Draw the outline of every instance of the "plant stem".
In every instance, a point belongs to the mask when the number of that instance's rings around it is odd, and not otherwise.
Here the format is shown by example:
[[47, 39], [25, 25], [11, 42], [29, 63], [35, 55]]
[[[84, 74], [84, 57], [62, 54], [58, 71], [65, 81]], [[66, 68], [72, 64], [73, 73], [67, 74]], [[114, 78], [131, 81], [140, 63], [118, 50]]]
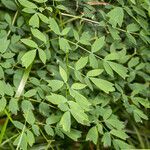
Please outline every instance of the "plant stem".
[[[71, 41], [67, 39], [69, 43], [70, 43], [77, 46], [83, 50], [91, 54], [92, 52], [79, 45], [78, 44]], [[104, 59], [99, 56], [95, 54], [93, 55], [101, 60]]]
[[[17, 18], [18, 12], [17, 10], [13, 18], [11, 26], [12, 25], [13, 26], [14, 25]], [[10, 35], [11, 31], [10, 29], [7, 34], [7, 37]]]

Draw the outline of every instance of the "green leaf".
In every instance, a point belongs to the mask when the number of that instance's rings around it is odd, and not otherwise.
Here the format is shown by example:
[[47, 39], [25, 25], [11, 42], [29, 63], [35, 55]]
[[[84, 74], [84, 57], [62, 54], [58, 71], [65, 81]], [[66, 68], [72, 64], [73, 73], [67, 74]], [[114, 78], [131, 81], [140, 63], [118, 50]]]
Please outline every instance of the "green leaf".
[[118, 147], [123, 150], [124, 149], [134, 149], [134, 147], [128, 144], [123, 141], [118, 139], [114, 139], [113, 141], [114, 147], [116, 144], [118, 149]]
[[5, 18], [6, 21], [10, 26], [12, 22], [11, 16], [9, 14], [5, 14], [4, 18]]
[[84, 80], [88, 87], [93, 91], [93, 87], [91, 82], [88, 77], [85, 77]]
[[103, 66], [105, 70], [107, 73], [108, 74], [112, 77], [114, 77], [114, 74], [112, 69], [109, 65], [107, 61], [103, 61]]
[[61, 35], [63, 36], [68, 34], [71, 29], [70, 27], [66, 27], [66, 28], [62, 30]]
[[35, 95], [36, 95], [37, 90], [36, 89], [32, 89], [28, 91], [23, 95], [26, 97], [31, 97]]
[[27, 68], [32, 64], [35, 58], [36, 54], [36, 50], [31, 50], [27, 52], [26, 52], [21, 59], [22, 63], [22, 65], [26, 67]]
[[66, 53], [70, 52], [68, 51], [71, 50], [71, 48], [67, 40], [63, 38], [59, 38], [59, 45], [60, 49], [64, 51]]
[[75, 141], [77, 141], [79, 137], [80, 139], [81, 135], [81, 131], [75, 130], [76, 129], [71, 129], [70, 132], [67, 132], [63, 131], [67, 136]]
[[7, 102], [5, 98], [6, 97], [2, 97], [0, 100], [0, 112], [1, 112], [5, 109]]
[[[119, 130], [123, 129], [124, 127], [124, 126], [123, 122], [119, 121], [117, 118], [113, 118], [112, 117], [108, 118], [106, 121], [105, 119], [105, 123], [109, 124], [113, 127]], [[112, 115], [111, 114], [111, 116], [112, 116]]]
[[128, 136], [124, 131], [120, 130], [118, 130], [112, 129], [110, 132], [111, 134], [124, 140], [125, 140], [129, 137]]
[[103, 119], [106, 120], [111, 116], [112, 112], [112, 110], [111, 109], [107, 109], [104, 113], [103, 115]]
[[92, 52], [89, 56], [89, 59], [90, 65], [93, 69], [97, 69], [98, 67], [98, 61], [94, 54]]
[[38, 52], [40, 60], [43, 62], [44, 65], [46, 62], [46, 55], [45, 51], [39, 48], [38, 47]]
[[30, 18], [29, 23], [29, 25], [33, 27], [34, 28], [39, 28], [39, 18], [37, 14], [35, 14]]
[[29, 109], [25, 111], [23, 115], [26, 121], [31, 125], [33, 125], [35, 122], [35, 117], [32, 110]]
[[82, 73], [80, 71], [76, 70], [74, 70], [75, 78], [81, 82], [83, 82], [83, 80]]
[[90, 109], [91, 104], [87, 99], [86, 97], [85, 97], [77, 91], [73, 90], [70, 89], [70, 95], [75, 98], [75, 100], [81, 107], [83, 109], [86, 111], [89, 111]]
[[71, 88], [75, 90], [80, 90], [85, 88], [87, 86], [85, 84], [79, 83], [75, 83], [73, 84], [72, 84]]
[[103, 73], [104, 70], [102, 69], [96, 69], [88, 71], [86, 76], [88, 77], [92, 77], [97, 76]]
[[136, 32], [141, 28], [136, 24], [132, 23], [127, 26], [127, 31], [130, 32]]
[[128, 63], [128, 67], [130, 67], [131, 68], [136, 66], [139, 62], [139, 58], [137, 57], [133, 57]]
[[39, 129], [38, 125], [32, 125], [32, 129], [35, 135], [38, 136], [40, 135]]
[[66, 71], [60, 66], [59, 67], [59, 71], [61, 76], [65, 83], [66, 83], [68, 79]]
[[51, 87], [53, 92], [58, 90], [61, 89], [61, 88], [64, 84], [64, 82], [59, 80], [48, 80], [46, 81], [50, 84], [47, 85]]
[[111, 146], [111, 137], [109, 132], [105, 132], [102, 138], [102, 140], [104, 147], [108, 147]]
[[90, 33], [88, 31], [84, 31], [86, 32], [83, 32], [80, 38], [79, 42], [82, 44], [87, 45], [92, 45], [90, 43], [91, 37]]
[[68, 111], [64, 113], [60, 121], [60, 125], [61, 125], [64, 131], [69, 132], [70, 132], [71, 123], [71, 119], [70, 112]]
[[33, 35], [33, 36], [42, 41], [46, 44], [46, 40], [47, 42], [46, 37], [41, 31], [40, 31], [37, 29], [31, 29], [31, 31]]
[[54, 18], [50, 18], [49, 21], [50, 26], [49, 24], [49, 26], [52, 31], [57, 34], [60, 35], [60, 30], [58, 25]]
[[31, 8], [25, 8], [21, 10], [24, 12], [30, 14], [35, 14], [36, 12], [36, 10]]
[[16, 3], [14, 1], [10, 0], [1, 0], [1, 1], [4, 5], [5, 7], [11, 10], [12, 10], [16, 11], [17, 9]]
[[23, 99], [22, 104], [21, 106], [24, 113], [28, 112], [30, 110], [34, 110], [34, 108], [32, 104], [29, 100], [24, 100]]
[[2, 67], [0, 65], [0, 79], [3, 79], [4, 77], [4, 72]]
[[88, 125], [89, 124], [89, 120], [87, 114], [84, 113], [84, 110], [80, 107], [81, 106], [76, 103], [77, 102], [70, 101], [68, 101], [68, 103], [70, 107], [70, 111], [72, 115], [78, 123], [80, 123], [84, 125]]
[[144, 11], [140, 8], [132, 5], [133, 10], [138, 14], [145, 18], [147, 18], [147, 17]]
[[130, 34], [131, 33], [126, 33], [126, 35], [129, 41], [135, 45], [137, 45], [136, 39], [134, 38], [135, 37]]
[[105, 60], [116, 60], [120, 59], [119, 54], [117, 53], [111, 53], [107, 55], [104, 59]]
[[49, 1], [47, 0], [32, 0], [38, 3], [43, 3]]
[[42, 14], [43, 13], [38, 13], [38, 15], [41, 20], [42, 21], [47, 24], [49, 23], [49, 21], [48, 17]]
[[119, 75], [124, 79], [128, 76], [127, 73], [128, 72], [127, 68], [120, 64], [108, 61], [107, 61], [111, 68]]
[[35, 139], [33, 133], [29, 130], [27, 130], [27, 141], [30, 146], [33, 146], [34, 142], [35, 144]]
[[8, 39], [5, 37], [4, 38], [0, 38], [0, 53], [3, 53], [7, 50], [10, 43], [10, 40], [6, 40]]
[[73, 32], [75, 40], [78, 41], [80, 40], [78, 32], [74, 29], [73, 28]]
[[15, 95], [14, 94], [14, 90], [12, 86], [8, 83], [6, 84], [5, 85], [5, 94], [11, 96]]
[[139, 103], [146, 108], [150, 108], [150, 101], [147, 99], [146, 99], [139, 97], [134, 97], [133, 100], [133, 104], [135, 101]]
[[88, 57], [81, 57], [75, 64], [75, 69], [78, 70], [79, 70], [85, 67], [88, 61]]
[[91, 50], [93, 53], [98, 51], [104, 46], [105, 42], [105, 36], [104, 35], [103, 37], [96, 39], [92, 46], [92, 49]]
[[62, 118], [58, 115], [55, 115], [53, 114], [46, 119], [46, 124], [50, 124], [49, 125], [57, 123], [59, 120], [60, 122], [60, 118]]
[[56, 94], [53, 93], [53, 94], [46, 97], [48, 101], [52, 103], [52, 104], [59, 105], [59, 104], [67, 102], [67, 100], [64, 96]]
[[44, 128], [47, 134], [53, 136], [54, 136], [54, 132], [51, 126], [49, 125], [45, 125]]
[[114, 40], [121, 40], [120, 36], [119, 35], [119, 31], [117, 29], [113, 28], [110, 26], [108, 26], [109, 31], [111, 35]]
[[38, 46], [33, 40], [27, 39], [21, 39], [22, 42], [26, 45], [30, 47], [37, 48]]
[[[139, 116], [141, 118], [146, 120], [148, 120], [148, 116], [143, 113], [143, 111], [141, 111], [141, 110], [136, 108], [133, 112], [134, 113], [134, 117], [135, 117], [136, 122], [139, 122], [139, 121], [137, 121], [135, 115]], [[141, 122], [141, 121], [140, 122]]]
[[57, 5], [57, 7], [56, 8], [64, 11], [69, 12], [69, 9], [63, 5]]
[[117, 25], [117, 24], [121, 27], [123, 22], [124, 14], [123, 8], [119, 7], [115, 7], [106, 15], [109, 17], [109, 21], [112, 25], [114, 27], [118, 26]]
[[44, 116], [49, 116], [50, 112], [50, 108], [49, 104], [45, 103], [46, 102], [41, 102], [39, 106], [39, 112]]
[[96, 146], [98, 139], [98, 134], [97, 127], [95, 126], [91, 128], [90, 129], [87, 134], [86, 136], [86, 140], [88, 140], [93, 141], [93, 142]]
[[28, 8], [34, 8], [32, 9], [37, 8], [38, 8], [35, 4], [27, 0], [18, 0], [21, 5]]
[[13, 98], [12, 98], [9, 103], [9, 111], [13, 114], [17, 115], [17, 111], [19, 110], [18, 101], [17, 99]]
[[21, 133], [23, 134], [19, 134], [19, 135], [15, 140], [13, 143], [13, 145], [15, 145], [19, 148], [25, 150], [27, 150], [27, 138], [26, 133]]
[[25, 125], [18, 121], [13, 121], [13, 125], [17, 128], [21, 130], [23, 130], [24, 126]]
[[101, 134], [103, 134], [103, 125], [98, 123], [97, 122], [97, 126], [96, 124], [98, 132]]
[[129, 0], [134, 4], [136, 4], [135, 0]]
[[90, 78], [93, 83], [100, 89], [106, 93], [107, 93], [115, 91], [115, 88], [113, 86], [115, 85], [110, 82], [102, 79], [94, 78]]
[[67, 103], [62, 103], [58, 105], [58, 107], [60, 110], [65, 112], [69, 110], [69, 107]]

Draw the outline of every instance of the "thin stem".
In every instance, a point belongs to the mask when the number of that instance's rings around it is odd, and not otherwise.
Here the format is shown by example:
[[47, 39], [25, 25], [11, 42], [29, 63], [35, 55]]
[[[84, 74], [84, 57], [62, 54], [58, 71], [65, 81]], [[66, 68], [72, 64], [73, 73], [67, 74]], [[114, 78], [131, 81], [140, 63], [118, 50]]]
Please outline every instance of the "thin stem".
[[[71, 41], [67, 39], [69, 43], [70, 43], [77, 46], [88, 53], [91, 54], [92, 52], [79, 45], [78, 44]], [[104, 59], [99, 56], [93, 53], [94, 56], [101, 60]]]
[[[17, 10], [13, 18], [11, 26], [12, 25], [13, 26], [14, 25], [17, 18], [18, 12]], [[9, 34], [10, 36], [11, 30], [9, 30], [7, 36], [8, 38]]]
[[[67, 77], [69, 77], [69, 53], [67, 51], [66, 56], [66, 68], [67, 70], [66, 69]], [[66, 99], [68, 96], [68, 84], [66, 82]]]
[[110, 5], [110, 3], [104, 2], [100, 2], [92, 1], [94, 2], [88, 1], [90, 2], [85, 2], [88, 4], [92, 6], [97, 6], [104, 5], [102, 6], [109, 5]]
[[13, 136], [3, 142], [0, 146], [0, 147], [3, 146], [10, 141], [18, 136], [20, 134], [17, 134]]
[[[71, 20], [71, 19], [63, 23], [65, 24], [73, 20], [80, 19], [84, 21], [90, 22], [95, 24], [100, 25], [100, 22], [92, 20], [87, 18], [83, 18], [82, 16], [76, 16], [69, 14], [65, 13], [61, 13], [61, 15], [69, 17], [70, 17], [74, 18]], [[117, 27], [114, 29], [116, 29], [122, 32], [127, 33], [127, 31]], [[130, 34], [139, 35], [139, 34], [134, 32], [130, 32]]]
[[84, 18], [81, 16], [76, 16], [69, 14], [65, 13], [61, 13], [61, 15], [74, 18], [77, 19], [81, 19], [81, 20], [90, 22], [96, 24], [100, 25], [100, 23], [96, 21], [90, 19]]
[[[21, 136], [20, 136], [18, 144], [16, 150], [19, 150], [23, 137], [24, 131], [25, 133], [26, 125], [26, 121], [25, 119], [25, 123], [22, 130]], [[28, 114], [27, 113], [27, 115], [28, 115]]]

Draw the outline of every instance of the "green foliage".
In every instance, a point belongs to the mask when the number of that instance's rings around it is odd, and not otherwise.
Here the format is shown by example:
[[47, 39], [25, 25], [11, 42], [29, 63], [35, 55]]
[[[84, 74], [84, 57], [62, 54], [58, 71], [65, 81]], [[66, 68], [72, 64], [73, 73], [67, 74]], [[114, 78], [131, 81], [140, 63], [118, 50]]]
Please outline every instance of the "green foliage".
[[149, 23], [150, 11], [150, 2], [147, 0], [111, 0], [99, 1], [75, 0], [71, 1], [67, 0], [0, 0], [0, 149], [24, 149], [22, 150], [34, 149], [98, 149], [97, 150], [105, 148], [110, 149], [128, 149], [139, 148], [143, 149], [150, 148], [149, 116], [150, 102], [150, 55], [149, 51], [150, 37], [150, 27]]

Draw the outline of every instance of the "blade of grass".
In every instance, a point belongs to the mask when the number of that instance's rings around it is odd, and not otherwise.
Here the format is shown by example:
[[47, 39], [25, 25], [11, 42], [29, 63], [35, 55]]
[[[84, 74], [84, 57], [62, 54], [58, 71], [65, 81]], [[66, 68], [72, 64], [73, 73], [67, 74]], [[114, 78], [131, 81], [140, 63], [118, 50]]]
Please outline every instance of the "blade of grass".
[[29, 75], [32, 65], [30, 65], [25, 71], [19, 85], [17, 91], [15, 95], [16, 96], [14, 97], [19, 99], [22, 93], [26, 83], [29, 76]]
[[140, 143], [141, 148], [143, 148], [144, 150], [145, 146], [144, 141], [143, 141], [141, 136], [140, 133], [137, 128], [133, 125], [134, 128], [137, 135], [138, 139]]

